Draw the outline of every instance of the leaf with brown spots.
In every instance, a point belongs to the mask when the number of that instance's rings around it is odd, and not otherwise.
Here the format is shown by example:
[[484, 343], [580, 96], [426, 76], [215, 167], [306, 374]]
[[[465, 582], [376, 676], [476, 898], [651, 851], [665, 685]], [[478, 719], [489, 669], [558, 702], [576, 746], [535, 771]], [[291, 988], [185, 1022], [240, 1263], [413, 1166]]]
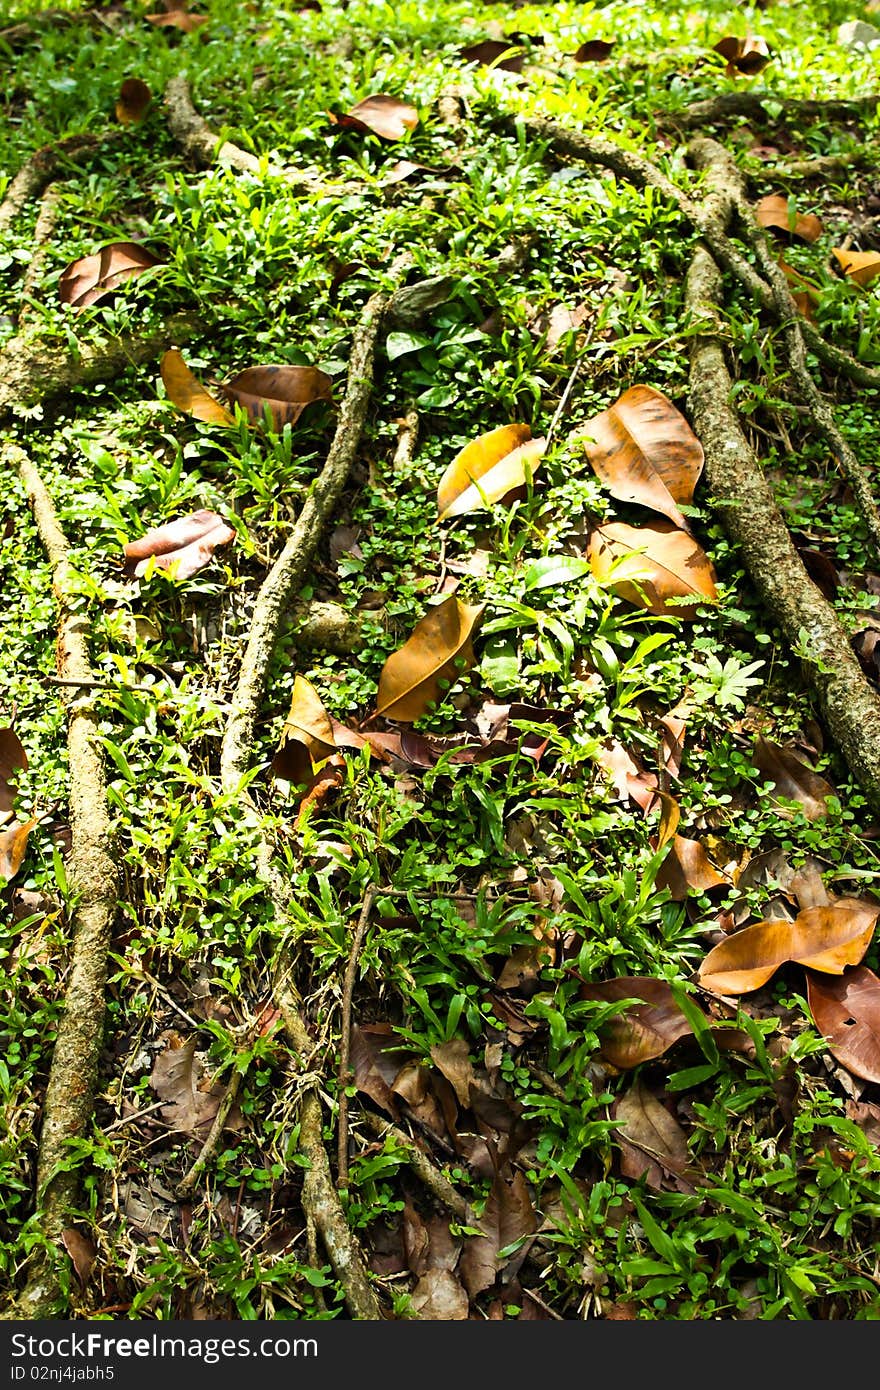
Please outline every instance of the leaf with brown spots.
[[595, 529], [590, 538], [588, 556], [593, 573], [598, 582], [626, 601], [658, 615], [674, 615], [685, 621], [694, 621], [699, 615], [699, 601], [715, 602], [717, 598], [714, 571], [708, 556], [691, 536], [667, 522], [657, 522], [652, 526], [633, 527], [624, 523], [606, 523]]
[[703, 448], [684, 417], [662, 393], [649, 386], [637, 385], [630, 388], [610, 407], [586, 422], [576, 433], [593, 470], [616, 499], [640, 504], [667, 517], [677, 527], [688, 532], [690, 524], [680, 510], [680, 505], [690, 505], [704, 464]]
[[454, 682], [461, 670], [473, 666], [474, 656], [471, 639], [486, 604], [465, 605], [452, 595], [429, 611], [416, 626], [408, 641], [388, 658], [381, 672], [375, 714], [403, 722], [412, 722], [421, 717], [441, 696], [444, 682]]
[[127, 281], [162, 263], [147, 247], [134, 242], [117, 242], [105, 246], [98, 252], [70, 263], [61, 274], [59, 282], [59, 301], [78, 312], [106, 297]]
[[819, 219], [813, 214], [798, 214], [794, 208], [790, 206], [789, 199], [778, 195], [767, 195], [754, 205], [754, 214], [760, 226], [778, 233], [788, 240], [796, 239], [812, 243], [822, 235], [823, 227]]
[[832, 980], [807, 972], [807, 996], [814, 1023], [825, 1038], [833, 1056], [854, 1075], [871, 1082], [880, 1083], [880, 979], [868, 968], [861, 965], [848, 971], [839, 979]]
[[841, 975], [847, 966], [859, 964], [870, 944], [880, 907], [866, 900], [842, 898], [832, 904], [811, 908], [799, 913], [794, 922], [778, 919], [769, 919], [732, 933], [710, 951], [700, 966], [699, 979], [704, 988], [719, 994], [740, 994], [760, 989], [784, 963], [795, 962], [829, 974]]

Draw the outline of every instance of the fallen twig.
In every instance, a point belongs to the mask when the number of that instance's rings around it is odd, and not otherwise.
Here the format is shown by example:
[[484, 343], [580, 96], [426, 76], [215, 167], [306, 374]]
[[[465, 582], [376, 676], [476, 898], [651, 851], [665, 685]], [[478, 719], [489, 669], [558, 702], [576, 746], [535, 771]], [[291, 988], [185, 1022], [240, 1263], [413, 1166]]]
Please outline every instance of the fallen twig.
[[[797, 122], [805, 120], [816, 120], [846, 122], [863, 119], [876, 113], [880, 96], [872, 96], [848, 100], [835, 98], [825, 100], [782, 98], [770, 93], [763, 95], [753, 92], [726, 92], [709, 99], [696, 102], [679, 112], [662, 113], [658, 118], [658, 124], [674, 127], [682, 131], [700, 129], [741, 119], [747, 120]], [[773, 110], [767, 110], [766, 102]]]
[[216, 1151], [229, 1115], [237, 1099], [242, 1080], [241, 1072], [235, 1070], [219, 1103], [214, 1120], [198, 1155], [175, 1189], [175, 1196], [181, 1200], [189, 1197], [207, 1165]]
[[[77, 1171], [62, 1170], [71, 1141], [84, 1137], [92, 1117], [104, 1023], [107, 961], [118, 895], [119, 873], [112, 843], [103, 758], [99, 744], [100, 721], [87, 695], [72, 694], [67, 697], [68, 722], [67, 737], [72, 838], [68, 872], [73, 894], [71, 959], [63, 1014], [59, 1023], [45, 1096], [37, 1162], [36, 1199], [40, 1230], [48, 1242], [56, 1244], [76, 1202], [79, 1184]], [[1, 455], [6, 466], [17, 471], [25, 487], [41, 540], [52, 566], [52, 584], [57, 604], [57, 660], [60, 675], [80, 681], [91, 679], [86, 622], [71, 601], [69, 549], [51, 498], [35, 465], [22, 450], [9, 444]], [[58, 1267], [45, 1248], [35, 1246], [25, 1287], [11, 1316], [32, 1319], [45, 1318], [62, 1310]]]
[[359, 956], [365, 937], [373, 904], [378, 891], [375, 885], [369, 885], [365, 893], [348, 958], [343, 987], [338, 1078], [338, 1112], [337, 1116], [338, 1138], [337, 1186], [345, 1189], [348, 1185], [348, 1099], [346, 1089], [350, 1082], [350, 1057], [352, 1000]]
[[462, 1221], [468, 1222], [472, 1215], [467, 1201], [406, 1133], [396, 1125], [368, 1110], [363, 1110], [361, 1120], [378, 1138], [391, 1137], [399, 1148], [403, 1150], [408, 1164], [425, 1187], [437, 1200]]

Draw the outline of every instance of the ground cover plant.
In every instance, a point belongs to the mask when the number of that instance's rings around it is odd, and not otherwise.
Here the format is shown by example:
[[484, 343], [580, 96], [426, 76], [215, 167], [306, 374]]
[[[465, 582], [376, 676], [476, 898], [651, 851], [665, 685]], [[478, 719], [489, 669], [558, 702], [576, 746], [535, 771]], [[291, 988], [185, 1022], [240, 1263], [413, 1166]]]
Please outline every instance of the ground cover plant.
[[765, 5], [361, 3], [74, 6], [20, 6], [0, 24], [0, 463], [4, 486], [0, 652], [0, 1289], [7, 1318], [869, 1320], [879, 1317], [880, 963], [877, 946], [880, 785], [880, 559], [875, 412], [880, 375], [880, 188], [876, 181], [880, 22], [870, 5], [769, 0]]

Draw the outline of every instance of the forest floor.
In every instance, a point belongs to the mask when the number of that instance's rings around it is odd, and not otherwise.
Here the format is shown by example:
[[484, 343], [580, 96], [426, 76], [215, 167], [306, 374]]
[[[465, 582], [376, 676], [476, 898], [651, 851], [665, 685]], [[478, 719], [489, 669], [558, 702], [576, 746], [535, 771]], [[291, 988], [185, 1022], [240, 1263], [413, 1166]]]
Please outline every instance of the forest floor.
[[[0, 1289], [9, 1316], [265, 1319], [875, 1319], [880, 1317], [880, 950], [879, 790], [857, 744], [842, 746], [825, 716], [811, 627], [787, 629], [765, 602], [775, 565], [756, 574], [701, 466], [698, 348], [708, 330], [686, 297], [707, 174], [687, 144], [697, 135], [720, 142], [738, 166], [792, 272], [805, 324], [864, 368], [862, 381], [808, 352], [806, 365], [871, 490], [880, 458], [880, 185], [876, 181], [879, 46], [855, 46], [839, 25], [880, 18], [854, 2], [509, 4], [207, 2], [153, 14], [137, 0], [82, 11], [64, 0], [49, 13], [23, 4], [0, 25], [0, 469], [3, 481], [0, 725]], [[770, 484], [810, 594], [829, 600], [869, 710], [880, 673], [880, 556], [844, 458], [791, 365], [791, 328], [726, 268], [717, 327], [740, 429]], [[557, 127], [609, 143], [581, 159]], [[628, 178], [613, 149], [671, 180]], [[763, 264], [741, 221], [734, 242], [747, 266]]]

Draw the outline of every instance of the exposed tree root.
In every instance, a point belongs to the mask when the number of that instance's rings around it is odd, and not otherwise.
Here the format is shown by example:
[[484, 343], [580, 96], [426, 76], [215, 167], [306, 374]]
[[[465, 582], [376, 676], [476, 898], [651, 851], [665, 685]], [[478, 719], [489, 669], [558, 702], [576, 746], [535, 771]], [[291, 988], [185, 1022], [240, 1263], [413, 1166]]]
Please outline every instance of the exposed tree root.
[[161, 328], [138, 336], [110, 337], [83, 344], [76, 353], [65, 350], [58, 339], [26, 332], [8, 341], [0, 354], [0, 422], [22, 408], [31, 407], [45, 400], [65, 395], [74, 388], [104, 380], [112, 380], [127, 368], [155, 360], [167, 348], [190, 340], [203, 331], [204, 323], [196, 314], [179, 314], [169, 318]]
[[794, 302], [784, 273], [768, 245], [766, 235], [756, 220], [746, 196], [744, 179], [728, 151], [714, 140], [696, 139], [688, 148], [689, 157], [699, 170], [712, 170], [712, 189], [722, 197], [713, 203], [720, 215], [711, 219], [722, 233], [729, 207], [733, 207], [770, 288], [775, 311], [783, 330], [794, 385], [799, 398], [807, 407], [817, 432], [825, 439], [847, 480], [857, 509], [866, 527], [875, 554], [880, 554], [880, 515], [873, 497], [871, 482], [855, 454], [839, 430], [832, 409], [819, 391], [807, 366], [802, 327], [804, 321]]
[[365, 937], [373, 904], [377, 890], [375, 885], [369, 885], [366, 891], [351, 946], [344, 979], [340, 1031], [340, 1044], [338, 1078], [337, 1123], [338, 1138], [337, 1185], [341, 1188], [348, 1187], [348, 1100], [346, 1089], [350, 1083], [350, 1057], [352, 1001], [359, 957]]
[[[741, 119], [764, 121], [800, 122], [806, 120], [849, 122], [860, 120], [876, 113], [880, 97], [874, 96], [849, 100], [834, 99], [824, 100], [809, 100], [779, 98], [772, 94], [762, 96], [753, 92], [726, 92], [706, 100], [694, 103], [681, 112], [663, 113], [657, 123], [684, 131], [700, 129]], [[765, 102], [770, 104], [772, 112], [767, 109]]]
[[88, 159], [101, 142], [96, 137], [89, 135], [75, 135], [39, 149], [29, 158], [12, 180], [0, 205], [0, 233], [7, 231], [30, 201], [41, 196], [49, 184]]
[[771, 490], [730, 405], [731, 380], [725, 363], [718, 314], [722, 284], [720, 271], [708, 250], [701, 245], [695, 252], [686, 281], [686, 301], [692, 317], [704, 330], [691, 341], [690, 398], [693, 423], [705, 451], [706, 478], [711, 490], [711, 504], [721, 520], [769, 614], [793, 650], [801, 657], [805, 676], [813, 690], [830, 733], [874, 809], [880, 811], [880, 696], [867, 681], [833, 608], [810, 579], [794, 547]]
[[45, 262], [45, 247], [53, 236], [57, 222], [60, 208], [60, 187], [53, 183], [48, 185], [42, 196], [40, 210], [37, 218], [32, 245], [32, 254], [21, 287], [21, 305], [18, 321], [19, 331], [23, 328], [33, 309], [31, 301]]
[[[220, 779], [224, 794], [250, 802], [241, 789], [252, 759], [256, 725], [271, 660], [293, 595], [303, 582], [325, 527], [335, 508], [347, 480], [358, 447], [372, 389], [374, 355], [379, 330], [390, 301], [383, 292], [370, 299], [354, 334], [346, 388], [335, 433], [323, 469], [311, 488], [284, 549], [261, 586], [251, 621], [250, 633], [222, 742]], [[324, 1141], [318, 1078], [305, 1077], [300, 1103], [300, 1144], [310, 1164], [303, 1190], [303, 1206], [308, 1222], [315, 1224], [342, 1287], [350, 1314], [356, 1319], [376, 1319], [382, 1316], [379, 1301], [371, 1284], [360, 1245], [349, 1228], [332, 1177]], [[287, 1034], [303, 1066], [312, 1046], [292, 981], [292, 962], [284, 957], [273, 990]], [[280, 920], [285, 917], [290, 894], [273, 865], [271, 846], [262, 831], [258, 831], [258, 869]], [[394, 268], [398, 275], [410, 261], [406, 256]]]
[[762, 161], [762, 174], [765, 180], [773, 179], [788, 180], [818, 178], [832, 178], [845, 174], [851, 169], [869, 167], [880, 161], [880, 148], [863, 146], [858, 149], [847, 153], [821, 156], [804, 160], [787, 160], [779, 163], [768, 165]]
[[379, 1138], [392, 1137], [398, 1147], [404, 1151], [408, 1164], [427, 1190], [444, 1206], [462, 1221], [470, 1221], [472, 1214], [466, 1200], [406, 1133], [397, 1126], [368, 1110], [363, 1110], [361, 1120]]
[[[587, 164], [606, 168], [638, 187], [653, 187], [676, 204], [709, 246], [715, 259], [733, 275], [762, 308], [771, 313], [776, 313], [776, 302], [771, 288], [729, 237], [706, 212], [705, 206], [698, 204], [647, 158], [602, 138], [589, 136], [551, 120], [542, 118], [524, 121], [525, 128], [535, 140], [550, 145], [556, 152], [576, 158]], [[806, 345], [828, 368], [845, 374], [858, 384], [880, 390], [880, 370], [865, 365], [846, 352], [827, 342], [813, 325], [805, 321], [799, 326]], [[515, 128], [519, 118], [506, 117], [506, 125]]]
[[[68, 871], [74, 898], [71, 918], [72, 946], [64, 1010], [58, 1029], [44, 1102], [38, 1154], [36, 1197], [40, 1228], [48, 1242], [57, 1242], [76, 1202], [79, 1180], [75, 1171], [58, 1171], [69, 1155], [69, 1143], [85, 1136], [92, 1117], [104, 1022], [107, 961], [120, 881], [112, 844], [103, 759], [98, 739], [100, 723], [89, 696], [76, 691], [67, 696], [72, 847]], [[40, 537], [50, 561], [58, 614], [57, 666], [60, 678], [87, 681], [92, 678], [84, 621], [70, 601], [69, 549], [50, 496], [35, 466], [21, 449], [7, 445], [2, 461], [19, 472], [31, 504]], [[41, 1319], [59, 1311], [62, 1298], [57, 1264], [44, 1249], [36, 1251], [12, 1317]]]
[[[362, 649], [365, 641], [361, 616], [334, 602], [312, 602], [294, 606], [292, 616], [297, 647], [308, 649], [319, 649], [342, 655], [353, 655]], [[384, 610], [367, 610], [366, 618], [375, 623], [382, 623]]]

